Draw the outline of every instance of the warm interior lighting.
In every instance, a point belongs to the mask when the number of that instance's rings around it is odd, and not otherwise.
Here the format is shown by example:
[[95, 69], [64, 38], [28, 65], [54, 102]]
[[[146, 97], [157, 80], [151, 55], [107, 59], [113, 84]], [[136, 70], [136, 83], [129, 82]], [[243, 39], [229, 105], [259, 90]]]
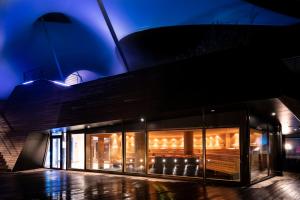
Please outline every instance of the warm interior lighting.
[[259, 151], [260, 149], [260, 147], [256, 147], [252, 150], [255, 151]]
[[276, 116], [276, 113], [274, 112], [271, 113], [272, 116]]
[[[89, 150], [87, 150], [87, 169], [103, 169], [107, 170], [118, 171], [121, 169], [122, 165], [122, 134], [120, 133], [101, 133], [97, 134], [91, 134], [87, 135], [87, 145]], [[132, 162], [134, 161], [133, 159]]]
[[206, 140], [204, 140], [202, 129], [171, 130], [153, 131], [148, 131], [148, 137], [149, 141], [148, 145], [149, 173], [154, 174], [167, 174], [181, 176], [199, 176], [203, 169], [203, 164], [201, 159], [203, 156], [203, 140], [206, 141], [206, 151], [207, 169], [213, 171], [224, 173], [229, 175], [234, 174], [238, 180], [239, 174], [240, 159], [239, 150], [239, 128], [219, 128], [213, 129], [206, 129]]
[[292, 150], [293, 148], [293, 146], [289, 143], [287, 143], [284, 145], [286, 151], [287, 150]]

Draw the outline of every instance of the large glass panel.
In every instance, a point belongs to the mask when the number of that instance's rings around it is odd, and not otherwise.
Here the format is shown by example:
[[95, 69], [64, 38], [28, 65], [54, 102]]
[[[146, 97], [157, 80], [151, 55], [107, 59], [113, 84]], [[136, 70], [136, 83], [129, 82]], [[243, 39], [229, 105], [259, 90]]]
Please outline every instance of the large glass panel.
[[61, 168], [61, 138], [52, 138], [52, 168]]
[[149, 173], [156, 174], [172, 175], [181, 176], [185, 176], [202, 177], [203, 166], [202, 163], [202, 130], [196, 129], [198, 130], [177, 130], [155, 131], [149, 131], [148, 161], [149, 165]]
[[143, 132], [126, 132], [126, 164], [125, 171], [127, 172], [144, 173], [145, 171], [145, 146], [146, 148], [145, 133]]
[[269, 162], [268, 159], [269, 151], [268, 136], [267, 132], [259, 131], [261, 130], [250, 129], [250, 145], [249, 154], [250, 158], [249, 163], [250, 161], [251, 181], [252, 181], [268, 176], [269, 170], [268, 166]]
[[76, 169], [84, 169], [84, 163], [85, 157], [84, 153], [85, 141], [85, 135], [83, 134], [71, 134], [71, 160], [71, 168]]
[[285, 142], [284, 146], [286, 157], [286, 159], [296, 159], [300, 160], [300, 138], [285, 138]]
[[286, 136], [284, 145], [285, 153], [286, 157], [285, 158], [284, 166], [286, 171], [297, 172], [299, 172], [300, 166], [300, 138], [296, 137], [292, 138], [287, 138]]
[[209, 178], [222, 179], [239, 181], [240, 177], [240, 159], [239, 136], [239, 128], [218, 128], [214, 129], [207, 129], [206, 132], [206, 177]]
[[47, 148], [45, 160], [44, 167], [46, 168], [50, 168], [51, 167], [50, 164], [51, 159], [50, 158], [51, 155], [50, 150], [50, 140], [48, 140], [47, 143]]
[[122, 171], [122, 134], [123, 133], [120, 132], [116, 133], [109, 133], [91, 134], [87, 135], [87, 144], [86, 148], [87, 164], [87, 169], [101, 170], [116, 171]]
[[62, 168], [65, 169], [66, 169], [66, 162], [67, 164], [66, 159], [66, 137], [67, 133], [65, 131], [62, 136], [62, 160], [63, 164]]

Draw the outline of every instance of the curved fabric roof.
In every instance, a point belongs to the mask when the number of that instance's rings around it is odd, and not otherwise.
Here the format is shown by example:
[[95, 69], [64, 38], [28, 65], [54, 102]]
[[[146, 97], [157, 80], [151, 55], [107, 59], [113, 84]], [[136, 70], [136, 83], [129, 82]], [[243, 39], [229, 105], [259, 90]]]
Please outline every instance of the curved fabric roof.
[[[88, 71], [93, 77], [84, 77], [85, 80], [127, 72], [116, 52], [115, 45], [101, 13], [96, 0], [9, 0], [0, 0], [0, 99], [5, 99], [16, 85], [20, 84], [32, 76], [44, 76], [48, 79], [64, 81], [70, 74], [80, 71]], [[179, 25], [204, 24], [243, 24], [286, 25], [298, 23], [299, 19], [286, 16], [255, 6], [243, 0], [187, 0], [103, 0], [107, 11], [119, 40], [132, 33], [150, 28]], [[36, 21], [43, 15], [54, 12], [62, 13], [70, 19], [70, 23], [57, 23]]]

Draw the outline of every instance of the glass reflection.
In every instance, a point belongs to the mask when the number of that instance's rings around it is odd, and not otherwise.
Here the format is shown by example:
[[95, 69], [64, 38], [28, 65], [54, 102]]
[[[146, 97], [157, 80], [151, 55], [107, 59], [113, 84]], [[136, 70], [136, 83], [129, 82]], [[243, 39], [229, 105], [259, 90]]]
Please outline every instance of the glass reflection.
[[76, 169], [84, 169], [84, 163], [85, 157], [84, 153], [85, 141], [85, 135], [83, 134], [71, 134], [71, 168]]
[[215, 129], [207, 129], [206, 132], [206, 176], [209, 178], [220, 179], [235, 180], [235, 181], [240, 179], [240, 160], [239, 137], [239, 128], [219, 128]]
[[48, 140], [47, 144], [47, 148], [45, 160], [44, 165], [45, 168], [50, 168], [51, 167], [50, 164], [51, 159], [50, 158], [51, 155], [50, 150], [50, 140]]
[[202, 130], [168, 130], [164, 131], [149, 131], [149, 148], [148, 157], [149, 169], [149, 173], [155, 174], [159, 174], [181, 176], [193, 176], [202, 177], [203, 166], [202, 161]]
[[100, 169], [102, 170], [117, 171], [121, 171], [122, 169], [122, 133], [102, 133], [100, 134], [91, 134], [87, 135], [87, 144], [86, 148], [87, 156], [87, 169], [92, 169], [96, 170]]
[[251, 129], [250, 130], [250, 149], [249, 149], [251, 176], [251, 181], [259, 179], [268, 176], [269, 162], [269, 147], [268, 134], [265, 132], [259, 130]]
[[61, 168], [61, 139], [59, 138], [52, 138], [52, 152], [53, 150], [52, 155], [52, 168]]
[[127, 132], [126, 135], [126, 164], [125, 171], [128, 172], [144, 173], [145, 171], [145, 149], [146, 145], [145, 138], [145, 133], [143, 132]]

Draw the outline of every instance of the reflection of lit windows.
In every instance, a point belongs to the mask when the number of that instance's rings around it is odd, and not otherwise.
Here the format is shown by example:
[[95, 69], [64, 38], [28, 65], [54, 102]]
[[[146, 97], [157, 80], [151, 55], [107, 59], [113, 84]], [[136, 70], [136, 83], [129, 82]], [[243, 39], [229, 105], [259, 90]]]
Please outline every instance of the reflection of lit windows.
[[101, 133], [97, 134], [88, 134], [87, 137], [87, 150], [86, 154], [87, 154], [86, 162], [87, 169], [96, 169], [96, 170], [100, 169], [112, 171], [120, 171], [122, 168], [122, 134], [120, 133]]

